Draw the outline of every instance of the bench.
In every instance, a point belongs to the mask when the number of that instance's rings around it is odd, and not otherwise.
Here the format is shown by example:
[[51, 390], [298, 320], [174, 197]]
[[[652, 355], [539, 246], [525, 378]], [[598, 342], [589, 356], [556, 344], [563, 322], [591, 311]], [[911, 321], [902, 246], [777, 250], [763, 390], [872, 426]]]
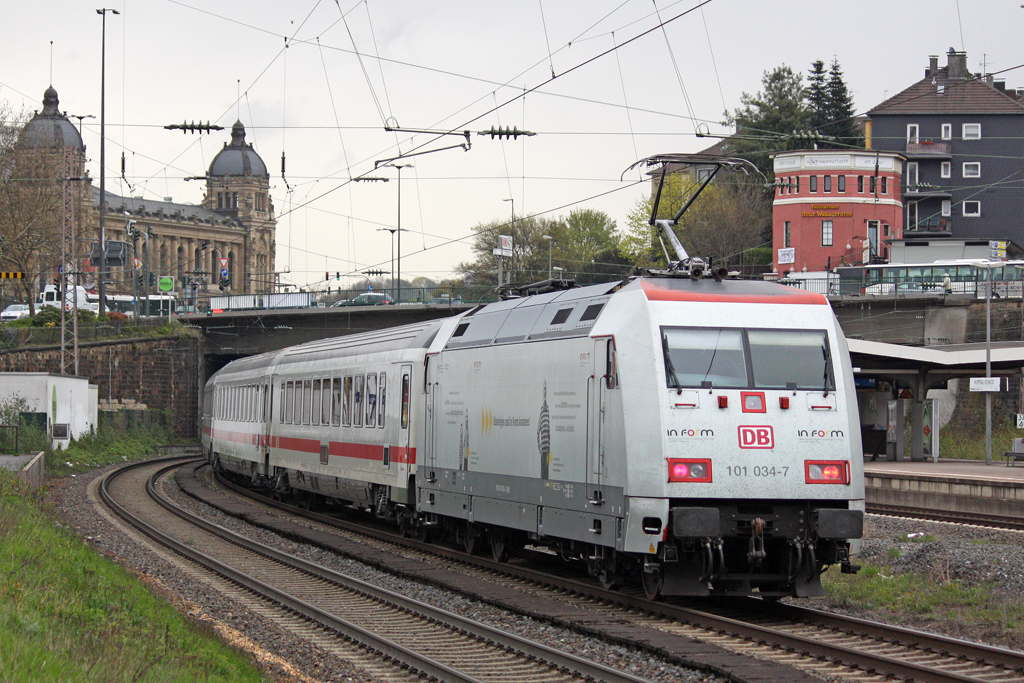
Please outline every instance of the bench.
[[1007, 461], [1007, 466], [1014, 466], [1017, 461], [1024, 461], [1024, 438], [1014, 438], [1013, 443], [1012, 450], [1004, 452], [1004, 456]]

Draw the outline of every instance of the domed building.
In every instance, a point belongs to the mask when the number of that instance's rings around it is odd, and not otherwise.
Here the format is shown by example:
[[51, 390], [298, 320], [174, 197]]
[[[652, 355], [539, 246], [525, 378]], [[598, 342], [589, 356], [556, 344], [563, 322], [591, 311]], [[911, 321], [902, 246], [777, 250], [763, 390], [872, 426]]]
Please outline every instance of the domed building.
[[43, 110], [35, 114], [22, 130], [18, 144], [19, 148], [36, 150], [47, 149], [62, 149], [69, 146], [78, 154], [78, 163], [84, 162], [85, 146], [79, 132], [66, 116], [59, 111], [59, 100], [57, 91], [50, 85], [43, 94]]
[[[276, 220], [269, 194], [269, 174], [265, 164], [251, 144], [245, 143], [245, 129], [240, 121], [232, 127], [232, 138], [215, 157], [206, 176], [206, 194], [200, 205], [177, 203], [167, 196], [163, 201], [140, 197], [120, 197], [107, 191], [107, 241], [133, 242], [127, 221], [133, 222], [136, 230], [152, 237], [135, 240], [138, 255], [150, 272], [158, 276], [173, 276], [177, 293], [191, 292], [191, 283], [198, 284], [198, 299], [203, 300], [210, 294], [270, 293], [275, 291], [274, 265]], [[129, 258], [124, 270], [114, 275], [117, 289], [125, 293], [132, 292], [131, 267]], [[98, 226], [99, 192], [94, 186], [92, 224]], [[220, 277], [224, 269], [228, 277]]]

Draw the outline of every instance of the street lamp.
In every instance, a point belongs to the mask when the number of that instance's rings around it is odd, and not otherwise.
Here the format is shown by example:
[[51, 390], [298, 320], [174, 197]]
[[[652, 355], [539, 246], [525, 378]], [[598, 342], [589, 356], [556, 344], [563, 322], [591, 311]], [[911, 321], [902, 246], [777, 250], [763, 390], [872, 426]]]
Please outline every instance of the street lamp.
[[552, 276], [552, 250], [553, 238], [549, 235], [542, 235], [542, 238], [548, 242], [549, 246], [548, 273], [548, 280], [550, 280]]
[[401, 234], [402, 230], [401, 225], [401, 170], [404, 168], [412, 168], [413, 164], [399, 164], [390, 163], [381, 165], [384, 166], [396, 168], [398, 172], [398, 180], [397, 223], [397, 227], [394, 231], [398, 233], [398, 245], [397, 250], [398, 254], [397, 265], [397, 277], [396, 284], [397, 290], [395, 299], [396, 303], [400, 303], [401, 299]]
[[107, 11], [115, 15], [121, 14], [115, 9], [104, 8], [95, 10], [102, 18], [101, 67], [101, 117], [100, 162], [100, 201], [99, 212], [100, 234], [99, 301], [98, 315], [102, 316], [105, 312], [105, 286], [104, 281], [106, 276], [105, 239], [105, 20]]
[[[400, 232], [401, 228], [380, 228], [376, 231], [385, 231], [390, 232], [392, 237], [391, 244], [392, 251], [391, 260], [391, 270], [389, 274], [393, 276], [395, 272], [395, 257], [394, 236], [396, 232]], [[392, 294], [395, 295], [394, 286], [394, 280], [392, 276]]]

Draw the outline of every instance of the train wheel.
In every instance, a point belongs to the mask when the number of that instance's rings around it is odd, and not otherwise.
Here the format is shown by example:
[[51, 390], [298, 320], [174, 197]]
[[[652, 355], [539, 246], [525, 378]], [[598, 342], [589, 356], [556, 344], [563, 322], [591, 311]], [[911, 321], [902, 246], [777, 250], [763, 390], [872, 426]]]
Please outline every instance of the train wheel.
[[478, 551], [481, 538], [481, 531], [477, 526], [471, 523], [467, 523], [464, 530], [463, 544], [465, 552], [472, 557]]
[[490, 534], [490, 545], [493, 561], [503, 563], [509, 559], [509, 549], [503, 532], [495, 531]]
[[648, 599], [655, 601], [660, 600], [663, 587], [663, 578], [660, 565], [655, 565], [656, 571], [646, 571], [647, 567], [642, 572], [642, 581], [645, 594]]

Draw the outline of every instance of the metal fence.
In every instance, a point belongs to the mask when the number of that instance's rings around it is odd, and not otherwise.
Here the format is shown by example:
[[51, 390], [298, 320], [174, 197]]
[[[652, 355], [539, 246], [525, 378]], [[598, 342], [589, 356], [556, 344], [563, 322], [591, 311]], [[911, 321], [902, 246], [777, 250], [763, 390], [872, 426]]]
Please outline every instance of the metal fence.
[[[947, 289], [945, 281], [907, 277], [843, 277], [833, 274], [804, 276], [791, 276], [777, 280], [778, 283], [829, 296], [863, 296], [881, 298], [939, 298], [951, 295], [964, 295], [977, 300], [985, 300], [990, 283], [980, 278], [951, 278]], [[991, 284], [991, 298], [1024, 299], [1024, 279], [998, 280]]]

